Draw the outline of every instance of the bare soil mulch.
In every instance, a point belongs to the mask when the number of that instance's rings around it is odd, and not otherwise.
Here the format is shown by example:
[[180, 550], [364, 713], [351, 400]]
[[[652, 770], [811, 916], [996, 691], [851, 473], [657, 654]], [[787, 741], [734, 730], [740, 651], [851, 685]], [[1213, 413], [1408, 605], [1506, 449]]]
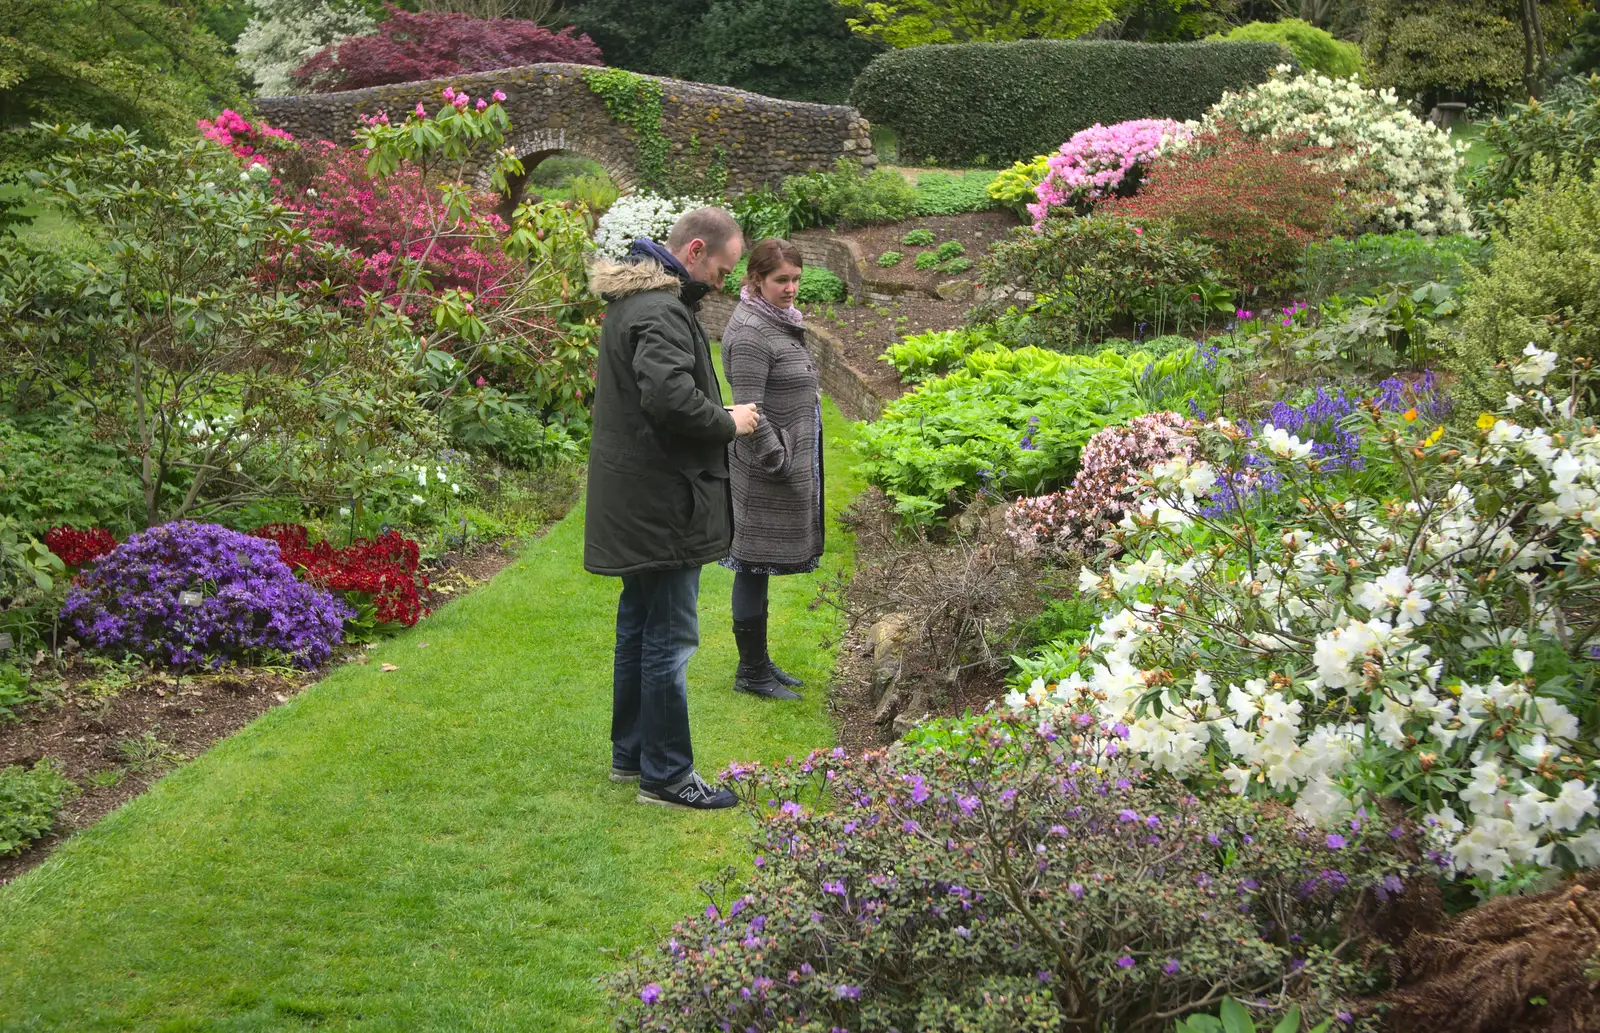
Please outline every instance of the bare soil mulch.
[[931, 330], [948, 330], [963, 326], [970, 302], [941, 300], [910, 293], [884, 305], [858, 306], [845, 304], [805, 306], [807, 323], [827, 329], [842, 345], [848, 362], [880, 397], [892, 400], [910, 389], [893, 366], [879, 358], [888, 346], [898, 342], [902, 337]]
[[[326, 666], [308, 672], [238, 666], [211, 673], [178, 675], [149, 665], [108, 662], [73, 651], [35, 668], [34, 683], [44, 687], [44, 699], [23, 712], [21, 722], [0, 726], [0, 768], [12, 765], [31, 766], [48, 756], [79, 789], [58, 814], [53, 831], [18, 854], [0, 858], [0, 885], [37, 866], [63, 841], [149, 788], [175, 765], [193, 757], [322, 678], [341, 663], [367, 663], [365, 648], [353, 646], [339, 649]], [[515, 559], [508, 542], [494, 542], [460, 552], [449, 552], [424, 571], [430, 580], [431, 606], [435, 611], [490, 579]]]
[[[1004, 239], [1021, 224], [1013, 213], [1002, 210], [989, 210], [949, 216], [924, 216], [896, 223], [862, 227], [836, 234], [854, 240], [861, 248], [867, 264], [866, 277], [869, 291], [874, 284], [915, 289], [933, 298], [938, 285], [952, 279], [970, 279], [992, 243]], [[974, 268], [956, 276], [934, 270], [917, 270], [913, 264], [917, 255], [953, 239], [963, 245], [966, 257], [973, 262]], [[935, 236], [935, 244], [927, 246], [908, 246], [901, 243], [906, 233], [925, 228]], [[878, 256], [891, 251], [901, 252], [904, 256], [896, 265], [885, 267], [877, 265]]]

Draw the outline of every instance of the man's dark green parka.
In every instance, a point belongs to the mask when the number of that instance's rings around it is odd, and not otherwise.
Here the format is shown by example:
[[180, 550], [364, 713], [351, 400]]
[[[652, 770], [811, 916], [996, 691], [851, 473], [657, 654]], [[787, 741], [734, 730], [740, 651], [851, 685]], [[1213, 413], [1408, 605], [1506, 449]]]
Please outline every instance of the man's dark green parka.
[[646, 259], [629, 263], [598, 261], [590, 268], [590, 288], [608, 300], [599, 347], [587, 487], [584, 566], [591, 573], [614, 576], [701, 566], [728, 556], [733, 534], [727, 446], [735, 436], [735, 421], [726, 409], [707, 339], [696, 316], [699, 300], [708, 287]]

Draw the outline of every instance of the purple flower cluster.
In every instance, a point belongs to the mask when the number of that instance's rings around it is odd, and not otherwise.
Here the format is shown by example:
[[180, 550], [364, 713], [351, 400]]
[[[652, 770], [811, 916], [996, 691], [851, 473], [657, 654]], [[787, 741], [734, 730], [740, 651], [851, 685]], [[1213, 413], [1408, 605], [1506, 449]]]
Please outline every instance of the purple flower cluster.
[[210, 666], [268, 651], [284, 653], [298, 666], [311, 667], [325, 660], [342, 638], [343, 622], [354, 614], [346, 603], [330, 593], [299, 581], [280, 557], [277, 543], [213, 525], [179, 520], [134, 535], [73, 581], [60, 615], [75, 637], [96, 648], [160, 659], [179, 667]]

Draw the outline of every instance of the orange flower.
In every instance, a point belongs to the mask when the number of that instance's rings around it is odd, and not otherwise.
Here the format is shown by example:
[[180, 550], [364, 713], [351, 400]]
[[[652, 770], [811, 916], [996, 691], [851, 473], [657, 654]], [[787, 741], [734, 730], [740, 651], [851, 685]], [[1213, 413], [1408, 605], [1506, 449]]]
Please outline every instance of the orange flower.
[[1403, 417], [1408, 423], [1416, 420], [1418, 416], [1417, 410], [1414, 408], [1410, 408], [1403, 415]]

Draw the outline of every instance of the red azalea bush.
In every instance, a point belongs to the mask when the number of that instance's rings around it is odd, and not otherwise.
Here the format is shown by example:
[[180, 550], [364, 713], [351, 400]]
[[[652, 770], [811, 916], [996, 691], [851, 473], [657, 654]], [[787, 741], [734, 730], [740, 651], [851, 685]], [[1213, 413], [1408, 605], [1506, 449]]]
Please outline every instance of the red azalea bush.
[[1191, 421], [1171, 412], [1158, 412], [1136, 417], [1125, 425], [1107, 426], [1088, 440], [1081, 454], [1079, 469], [1071, 487], [1045, 496], [1018, 499], [1005, 511], [1006, 535], [1022, 548], [1036, 547], [1087, 554], [1098, 548], [1101, 539], [1140, 498], [1143, 473], [1159, 463], [1182, 457], [1192, 461], [1198, 458]]
[[1293, 273], [1306, 245], [1347, 227], [1355, 197], [1347, 190], [1348, 175], [1318, 167], [1334, 154], [1329, 148], [1307, 147], [1277, 152], [1268, 142], [1224, 125], [1150, 165], [1137, 195], [1116, 200], [1106, 206], [1109, 211], [1138, 220], [1166, 220], [1181, 234], [1208, 242], [1217, 249], [1217, 261], [1226, 278], [1246, 289], [1282, 283]]
[[50, 528], [44, 536], [44, 543], [68, 568], [80, 568], [108, 553], [118, 545], [115, 538], [108, 530], [101, 528], [78, 530], [62, 525]]
[[[354, 264], [342, 270], [314, 268], [295, 271], [296, 280], [319, 280], [324, 276], [349, 280], [352, 287], [341, 296], [346, 305], [361, 305], [363, 292], [376, 292], [413, 315], [432, 305], [434, 296], [452, 288], [472, 291], [478, 305], [493, 307], [503, 299], [506, 289], [519, 277], [518, 264], [498, 246], [507, 225], [493, 210], [493, 199], [480, 195], [467, 222], [434, 235], [436, 227], [449, 227], [444, 205], [416, 167], [403, 167], [377, 184], [365, 169], [366, 153], [323, 141], [311, 148], [317, 168], [308, 191], [284, 201], [304, 213], [305, 225], [314, 239], [355, 251]], [[421, 261], [429, 297], [402, 298], [395, 295], [402, 284], [402, 259]]]
[[555, 33], [531, 21], [504, 18], [480, 19], [466, 14], [428, 11], [413, 13], [388, 5], [388, 16], [371, 34], [349, 38], [315, 53], [292, 76], [296, 83], [312, 92], [327, 92], [425, 80], [542, 62], [602, 65], [602, 53], [587, 34], [576, 34], [572, 25]]
[[377, 623], [413, 626], [427, 610], [419, 595], [428, 588], [428, 579], [417, 572], [420, 559], [419, 544], [390, 529], [374, 539], [359, 538], [341, 550], [325, 540], [310, 544], [308, 528], [298, 524], [276, 523], [257, 528], [249, 534], [278, 543], [281, 558], [309, 583], [338, 593], [357, 593], [369, 597], [375, 609]]

